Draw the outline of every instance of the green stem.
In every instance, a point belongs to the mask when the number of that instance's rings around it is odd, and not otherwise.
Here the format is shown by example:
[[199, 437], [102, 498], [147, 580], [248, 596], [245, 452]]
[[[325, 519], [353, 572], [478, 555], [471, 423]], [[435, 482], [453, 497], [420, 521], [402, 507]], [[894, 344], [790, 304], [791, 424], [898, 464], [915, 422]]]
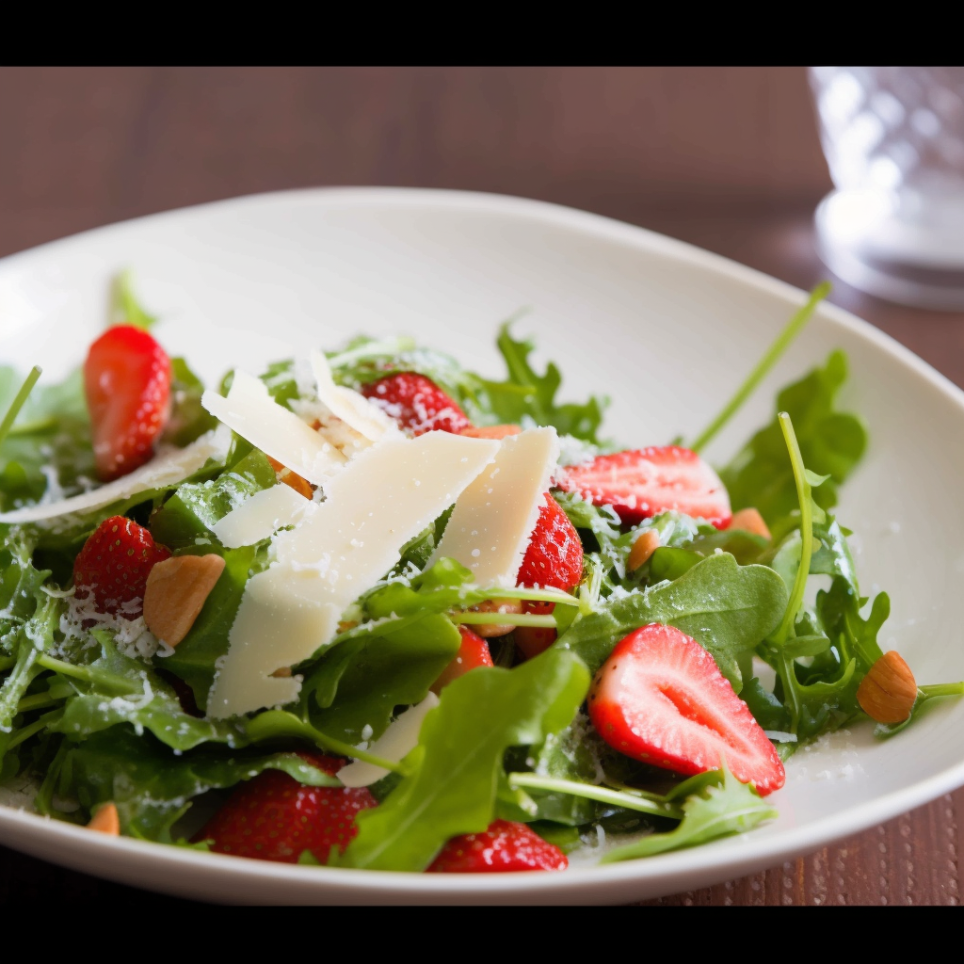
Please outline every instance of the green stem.
[[522, 614], [471, 612], [456, 612], [451, 614], [453, 620], [460, 624], [468, 625], [481, 624], [507, 625], [546, 628], [556, 628], [556, 623], [554, 617], [550, 615]]
[[668, 803], [658, 803], [631, 793], [567, 780], [541, 776], [531, 773], [510, 773], [507, 778], [513, 787], [557, 792], [611, 804], [627, 809], [678, 820], [682, 819], [684, 814], [680, 808]]
[[56, 428], [58, 421], [55, 417], [51, 416], [43, 418], [37, 419], [14, 426], [9, 430], [8, 437], [14, 437], [42, 432]]
[[7, 745], [7, 752], [47, 727], [49, 720], [45, 717], [43, 717], [29, 726], [22, 729], [17, 732]]
[[42, 372], [40, 366], [34, 366], [30, 371], [0, 424], [0, 446], [4, 441], [15, 420]]
[[40, 693], [21, 699], [17, 706], [17, 714], [31, 710], [53, 705], [62, 701], [62, 697], [53, 696], [48, 692]]
[[518, 587], [509, 589], [502, 588], [492, 589], [486, 589], [479, 591], [488, 599], [516, 599], [526, 601], [548, 602], [563, 605], [579, 606], [579, 600], [574, 596], [557, 591], [533, 589]]
[[110, 674], [101, 674], [94, 670], [62, 661], [43, 653], [37, 657], [36, 662], [44, 668], [51, 671], [112, 690], [121, 695], [133, 694], [142, 692], [142, 688], [136, 684]]
[[812, 527], [812, 490], [806, 475], [802, 457], [790, 417], [785, 411], [778, 415], [779, 424], [789, 451], [800, 509], [801, 558], [786, 611], [780, 625], [771, 640], [780, 645], [790, 636], [796, 616], [802, 604], [811, 563], [813, 542]]
[[0, 656], [0, 671], [6, 670], [12, 667], [16, 664], [16, 657], [8, 656]]
[[245, 730], [248, 737], [254, 743], [294, 736], [316, 744], [322, 748], [343, 756], [360, 760], [389, 771], [407, 775], [408, 771], [402, 764], [373, 755], [348, 743], [328, 736], [287, 711], [267, 710], [245, 723]]
[[823, 282], [812, 291], [807, 302], [794, 316], [717, 417], [703, 432], [690, 447], [694, 451], [698, 452], [710, 442], [739, 409], [756, 388], [810, 319], [819, 303], [831, 292], [830, 282]]
[[927, 698], [958, 696], [964, 695], [964, 682], [956, 683], [923, 685], [918, 687], [920, 694]]

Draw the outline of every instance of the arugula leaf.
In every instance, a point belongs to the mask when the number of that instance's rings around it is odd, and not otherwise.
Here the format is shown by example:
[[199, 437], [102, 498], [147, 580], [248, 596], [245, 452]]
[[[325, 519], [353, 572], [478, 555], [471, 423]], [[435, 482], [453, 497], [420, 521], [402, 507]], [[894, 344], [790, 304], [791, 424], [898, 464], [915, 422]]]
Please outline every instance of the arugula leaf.
[[62, 599], [45, 595], [37, 605], [35, 613], [17, 628], [11, 650], [16, 653], [16, 661], [0, 687], [0, 731], [9, 731], [18, 712], [18, 704], [33, 680], [43, 669], [37, 665], [38, 658], [52, 644], [54, 633], [59, 625], [59, 619], [64, 606]]
[[126, 725], [94, 734], [65, 753], [57, 782], [57, 794], [63, 798], [76, 800], [88, 813], [98, 805], [111, 800], [117, 806], [122, 832], [138, 838], [172, 843], [171, 828], [191, 805], [191, 799], [211, 789], [229, 787], [255, 776], [266, 769], [278, 769], [309, 786], [340, 786], [338, 781], [293, 752], [266, 753], [251, 750], [227, 754], [220, 748], [203, 747], [176, 755], [149, 735], [138, 736]]
[[535, 346], [531, 340], [517, 340], [512, 337], [510, 320], [501, 326], [497, 344], [508, 368], [508, 378], [505, 382], [483, 381], [484, 387], [492, 410], [500, 422], [521, 424], [526, 416], [539, 425], [555, 426], [559, 433], [597, 444], [597, 434], [609, 399], [592, 396], [583, 404], [556, 404], [555, 397], [561, 383], [561, 375], [556, 365], [549, 361], [544, 375], [537, 374], [529, 362], [529, 357]]
[[178, 751], [189, 750], [204, 742], [224, 743], [233, 748], [243, 746], [246, 741], [243, 728], [238, 723], [193, 717], [183, 711], [175, 690], [142, 662], [122, 655], [115, 648], [110, 632], [94, 630], [92, 634], [101, 646], [101, 656], [83, 668], [90, 671], [90, 682], [69, 678], [77, 693], [67, 699], [61, 716], [49, 726], [50, 731], [64, 733], [74, 742], [124, 722], [133, 725], [139, 736], [147, 729], [162, 743]]
[[[830, 481], [819, 487], [815, 495], [817, 503], [826, 510], [837, 503], [837, 487], [844, 482], [862, 458], [867, 445], [867, 434], [863, 422], [855, 415], [835, 411], [836, 395], [847, 378], [847, 358], [842, 351], [833, 351], [823, 368], [816, 368], [799, 381], [783, 389], [777, 397], [777, 412], [786, 412], [792, 418], [804, 463], [813, 472], [830, 477]], [[772, 423], [756, 433], [720, 475], [729, 493], [734, 510], [751, 506], [759, 510], [772, 529], [797, 506], [797, 495], [791, 463], [778, 421]]]
[[213, 480], [197, 483], [184, 483], [179, 486], [173, 496], [152, 515], [150, 526], [152, 534], [156, 541], [175, 551], [200, 546], [205, 553], [220, 545], [211, 527], [253, 494], [278, 484], [275, 472], [261, 450], [251, 449], [243, 457]]
[[552, 649], [512, 670], [481, 668], [465, 675], [444, 688], [439, 706], [424, 719], [418, 747], [404, 760], [410, 772], [380, 806], [358, 815], [358, 833], [338, 863], [359, 868], [422, 871], [451, 836], [485, 830], [493, 819], [504, 754], [509, 746], [541, 744], [549, 733], [557, 732], [569, 723], [587, 693], [590, 677], [585, 665], [573, 653]]
[[164, 668], [175, 674], [190, 686], [200, 709], [206, 709], [208, 696], [216, 673], [216, 661], [228, 652], [230, 630], [240, 605], [245, 586], [255, 564], [256, 552], [255, 547], [244, 547], [237, 549], [224, 551], [225, 567], [188, 634], [178, 645], [173, 655], [163, 658]]
[[702, 560], [673, 582], [656, 586], [641, 593], [623, 594], [601, 602], [596, 612], [578, 619], [558, 639], [554, 646], [577, 653], [593, 673], [601, 666], [619, 640], [635, 629], [650, 623], [661, 623], [674, 626], [697, 640], [712, 654], [723, 672], [739, 692], [740, 682], [739, 657], [755, 648], [778, 624], [787, 604], [787, 590], [781, 578], [772, 569], [757, 565], [740, 567], [731, 555], [722, 552]]
[[303, 687], [303, 699], [310, 693], [315, 697], [309, 709], [311, 723], [326, 734], [352, 744], [378, 737], [388, 728], [395, 706], [416, 704], [425, 698], [432, 684], [458, 652], [461, 641], [459, 631], [449, 618], [443, 615], [429, 613], [411, 623], [376, 623], [369, 633], [337, 647], [323, 658]]
[[740, 783], [723, 764], [723, 786], [707, 785], [702, 792], [690, 795], [683, 804], [684, 816], [679, 825], [671, 832], [650, 834], [635, 842], [609, 851], [602, 859], [603, 864], [649, 856], [702, 844], [718, 838], [750, 830], [763, 821], [776, 818], [779, 814], [770, 804], [762, 800], [751, 785]]
[[[97, 477], [81, 373], [79, 369], [59, 385], [38, 385], [31, 391], [6, 437], [0, 444], [0, 510], [5, 511], [36, 502], [50, 488], [56, 493], [76, 494], [85, 482]], [[11, 407], [23, 380], [14, 369], [0, 366], [0, 413]]]
[[171, 358], [172, 379], [170, 394], [172, 401], [172, 412], [163, 433], [163, 440], [179, 447], [184, 447], [194, 441], [206, 432], [217, 427], [219, 421], [201, 405], [201, 397], [204, 391], [204, 385], [182, 357]]

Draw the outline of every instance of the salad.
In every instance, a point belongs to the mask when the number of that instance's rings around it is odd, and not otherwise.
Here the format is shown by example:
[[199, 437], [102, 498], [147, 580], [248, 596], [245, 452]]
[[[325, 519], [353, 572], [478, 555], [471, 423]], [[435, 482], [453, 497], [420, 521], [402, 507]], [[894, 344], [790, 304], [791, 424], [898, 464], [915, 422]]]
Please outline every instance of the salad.
[[124, 274], [116, 285], [111, 322], [91, 346], [81, 369], [57, 386], [0, 367], [0, 798], [97, 831], [253, 859], [408, 872], [558, 871], [577, 848], [607, 862], [645, 857], [749, 830], [775, 816], [787, 760], [799, 747], [854, 720], [871, 718], [881, 739], [897, 734], [937, 698], [964, 694], [963, 683], [920, 685], [899, 653], [882, 651], [876, 639], [890, 609], [886, 593], [863, 597], [844, 528], [834, 514], [839, 489], [860, 462], [868, 440], [863, 421], [835, 405], [848, 365], [841, 351], [779, 392], [773, 417], [724, 466], [712, 467], [699, 455], [782, 355], [830, 288], [821, 285], [698, 439], [608, 441], [601, 433], [606, 399], [559, 402], [560, 372], [531, 366], [532, 345], [503, 324], [497, 339], [508, 377], [490, 380], [405, 337], [353, 340], [343, 348], [230, 374], [206, 390], [184, 359], [167, 356], [161, 325], [138, 303]]

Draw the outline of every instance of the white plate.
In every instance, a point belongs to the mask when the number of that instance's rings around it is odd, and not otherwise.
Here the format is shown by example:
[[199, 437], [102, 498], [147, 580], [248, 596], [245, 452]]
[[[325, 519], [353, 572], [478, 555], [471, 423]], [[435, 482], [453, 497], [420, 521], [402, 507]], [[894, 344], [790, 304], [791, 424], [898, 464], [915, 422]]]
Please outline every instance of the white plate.
[[[105, 316], [109, 277], [122, 266], [132, 266], [145, 304], [166, 318], [158, 334], [170, 351], [184, 353], [208, 380], [236, 364], [254, 367], [311, 346], [335, 347], [354, 334], [409, 333], [494, 376], [502, 372], [494, 347], [495, 325], [524, 305], [533, 310], [515, 326], [538, 337], [541, 357], [558, 361], [565, 376], [562, 395], [577, 400], [591, 390], [613, 396], [606, 432], [628, 445], [663, 444], [680, 432], [689, 439], [711, 418], [804, 297], [800, 291], [714, 255], [622, 223], [563, 208], [506, 197], [413, 190], [352, 189], [304, 191], [246, 198], [145, 218], [60, 241], [0, 261], [0, 360], [26, 366], [39, 361], [56, 378], [78, 363]], [[609, 866], [579, 865], [563, 873], [435, 876], [333, 870], [263, 863], [111, 838], [0, 807], [0, 842], [29, 853], [104, 877], [189, 897], [257, 902], [618, 902], [653, 897], [754, 872], [867, 828], [964, 784], [963, 703], [949, 702], [894, 739], [877, 743], [867, 728], [856, 728], [790, 760], [787, 787], [773, 797], [781, 818], [751, 833], [692, 850]], [[848, 400], [869, 422], [873, 439], [868, 457], [844, 491], [840, 519], [859, 533], [857, 563], [864, 587], [889, 589], [894, 610], [880, 641], [905, 655], [922, 683], [964, 679], [964, 654], [955, 604], [964, 574], [964, 502], [958, 495], [964, 472], [964, 393], [891, 339], [840, 309], [826, 305], [748, 406], [707, 454], [722, 462], [771, 412], [775, 390], [839, 346], [849, 352], [854, 376]]]

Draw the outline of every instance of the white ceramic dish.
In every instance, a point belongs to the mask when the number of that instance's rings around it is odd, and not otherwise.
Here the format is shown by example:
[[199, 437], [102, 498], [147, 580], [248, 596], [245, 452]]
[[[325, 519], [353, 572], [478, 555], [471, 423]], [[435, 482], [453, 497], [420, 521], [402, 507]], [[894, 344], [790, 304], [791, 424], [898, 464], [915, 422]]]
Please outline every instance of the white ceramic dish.
[[[533, 309], [516, 327], [531, 332], [565, 375], [563, 395], [577, 399], [590, 390], [613, 396], [607, 433], [633, 445], [664, 443], [679, 432], [689, 439], [709, 420], [803, 297], [801, 292], [737, 264], [644, 230], [573, 210], [506, 197], [427, 191], [357, 189], [305, 191], [253, 197], [164, 214], [90, 232], [0, 260], [0, 361], [42, 365], [56, 378], [78, 363], [105, 316], [109, 277], [120, 267], [133, 266], [144, 302], [166, 318], [159, 334], [170, 351], [184, 353], [209, 380], [236, 364], [254, 367], [312, 345], [336, 346], [355, 333], [409, 333], [493, 375], [501, 371], [493, 344], [496, 324], [524, 305]], [[844, 733], [790, 759], [787, 786], [773, 798], [782, 816], [769, 826], [697, 849], [604, 867], [581, 863], [565, 873], [437, 876], [343, 871], [262, 863], [110, 838], [0, 806], [0, 842], [51, 861], [124, 882], [189, 897], [228, 901], [295, 903], [368, 902], [625, 902], [710, 884], [759, 870], [874, 825], [964, 784], [963, 703], [948, 703], [893, 740], [877, 743], [867, 728]], [[964, 575], [964, 505], [957, 495], [964, 472], [964, 447], [950, 444], [964, 428], [964, 393], [891, 339], [840, 309], [827, 305], [708, 455], [722, 461], [770, 414], [775, 389], [839, 346], [850, 354], [854, 378], [848, 400], [869, 422], [873, 439], [868, 458], [844, 491], [840, 519], [857, 532], [858, 566], [866, 589], [889, 588], [894, 605], [881, 642], [904, 653], [922, 683], [964, 678], [956, 600]]]

